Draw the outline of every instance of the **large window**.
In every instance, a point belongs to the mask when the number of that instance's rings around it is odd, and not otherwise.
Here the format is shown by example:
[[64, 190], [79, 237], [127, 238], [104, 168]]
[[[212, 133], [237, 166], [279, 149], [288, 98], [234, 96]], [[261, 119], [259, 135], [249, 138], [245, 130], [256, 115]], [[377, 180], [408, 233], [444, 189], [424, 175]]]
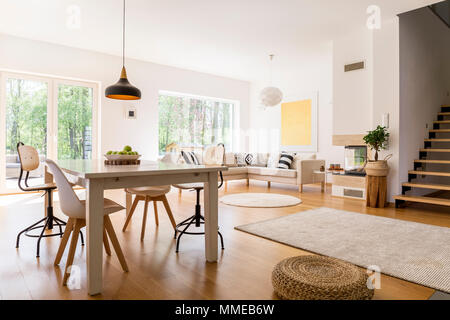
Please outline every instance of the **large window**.
[[18, 142], [23, 142], [24, 144], [34, 146], [40, 154], [46, 155], [47, 151], [47, 114], [48, 86], [48, 82], [14, 78], [7, 78], [5, 94], [6, 102], [6, 152], [7, 156], [17, 156], [17, 146]]
[[[0, 164], [0, 192], [13, 192], [17, 190], [17, 181], [20, 171], [20, 165], [17, 152], [17, 143], [21, 142], [37, 149], [41, 163], [47, 158], [56, 159], [91, 159], [97, 150], [97, 120], [96, 109], [98, 89], [95, 83], [75, 81], [48, 77], [41, 77], [15, 73], [0, 72]], [[39, 168], [30, 173], [31, 184], [43, 183], [44, 167], [42, 163]]]
[[58, 159], [91, 159], [92, 155], [92, 139], [93, 97], [93, 89], [88, 87], [60, 84], [58, 87], [58, 144], [57, 148], [58, 152]]
[[235, 102], [216, 99], [198, 97], [161, 92], [159, 96], [159, 149], [160, 155], [166, 151], [166, 147], [174, 143], [181, 147], [203, 148], [205, 146], [221, 143], [225, 144], [227, 150], [232, 150], [232, 138], [233, 118], [236, 106]]

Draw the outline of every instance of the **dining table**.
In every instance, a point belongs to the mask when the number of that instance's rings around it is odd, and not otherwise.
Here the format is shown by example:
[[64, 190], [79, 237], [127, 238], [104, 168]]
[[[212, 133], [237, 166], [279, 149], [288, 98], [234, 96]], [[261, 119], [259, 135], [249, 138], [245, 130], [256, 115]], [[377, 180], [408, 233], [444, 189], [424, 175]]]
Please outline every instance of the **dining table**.
[[[70, 182], [86, 189], [86, 232], [87, 236], [86, 247], [87, 281], [88, 295], [94, 295], [101, 294], [103, 279], [102, 273], [103, 263], [103, 216], [104, 190], [138, 187], [169, 185], [187, 183], [204, 183], [205, 239], [205, 253], [206, 261], [210, 263], [216, 262], [218, 258], [218, 171], [227, 171], [226, 167], [215, 165], [199, 165], [177, 164], [155, 161], [142, 160], [138, 165], [108, 165], [101, 159], [95, 160], [61, 160], [55, 161], [63, 171]], [[53, 177], [46, 167], [45, 174], [45, 183], [53, 182]], [[131, 198], [126, 198], [127, 214], [131, 203]]]

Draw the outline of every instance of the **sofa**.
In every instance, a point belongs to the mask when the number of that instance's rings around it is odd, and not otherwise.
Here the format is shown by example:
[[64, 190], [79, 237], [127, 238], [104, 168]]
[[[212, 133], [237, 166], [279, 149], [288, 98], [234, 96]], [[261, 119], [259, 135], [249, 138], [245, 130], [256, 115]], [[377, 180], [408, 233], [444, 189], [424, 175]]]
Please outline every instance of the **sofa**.
[[[325, 167], [325, 160], [317, 160], [315, 154], [305, 153], [293, 153], [293, 161], [289, 169], [279, 169], [278, 165], [280, 154], [260, 153], [226, 153], [224, 159], [224, 165], [228, 167], [228, 171], [223, 171], [223, 175], [224, 181], [246, 180], [248, 186], [250, 180], [267, 181], [269, 186], [273, 183], [278, 183], [297, 186], [301, 194], [304, 185], [320, 183], [322, 192], [324, 192], [325, 182], [325, 175], [314, 175], [314, 171], [320, 170], [322, 166]], [[177, 163], [184, 163], [183, 157], [178, 154], [168, 154], [161, 160]], [[199, 163], [203, 164], [203, 154], [195, 153]]]
[[[310, 184], [321, 183], [321, 190], [324, 191], [325, 179], [324, 175], [315, 175], [313, 171], [320, 170], [321, 166], [325, 167], [325, 160], [317, 160], [315, 154], [293, 154], [294, 160], [289, 169], [278, 169], [279, 154], [259, 154], [254, 154], [251, 162], [246, 162], [245, 164], [233, 162], [232, 159], [239, 159], [239, 155], [233, 154], [227, 154], [225, 157], [225, 165], [228, 166], [228, 170], [223, 172], [224, 181], [246, 180], [248, 185], [251, 180], [266, 181], [270, 187], [270, 183], [278, 183], [298, 186], [299, 192], [303, 192], [303, 186]], [[266, 161], [262, 161], [258, 159], [269, 159]], [[254, 161], [255, 158], [259, 160]]]

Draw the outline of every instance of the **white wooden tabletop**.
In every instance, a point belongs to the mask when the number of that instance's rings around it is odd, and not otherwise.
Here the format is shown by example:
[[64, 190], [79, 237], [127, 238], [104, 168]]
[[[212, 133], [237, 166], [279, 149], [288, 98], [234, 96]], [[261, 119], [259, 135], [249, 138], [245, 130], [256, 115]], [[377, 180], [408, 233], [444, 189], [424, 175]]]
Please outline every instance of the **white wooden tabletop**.
[[57, 163], [63, 170], [72, 175], [87, 179], [94, 178], [104, 178], [128, 176], [153, 175], [188, 173], [195, 173], [221, 171], [225, 171], [229, 168], [221, 166], [197, 165], [177, 164], [173, 164], [156, 161], [151, 161], [143, 160], [140, 165], [105, 165], [103, 160], [58, 160]]

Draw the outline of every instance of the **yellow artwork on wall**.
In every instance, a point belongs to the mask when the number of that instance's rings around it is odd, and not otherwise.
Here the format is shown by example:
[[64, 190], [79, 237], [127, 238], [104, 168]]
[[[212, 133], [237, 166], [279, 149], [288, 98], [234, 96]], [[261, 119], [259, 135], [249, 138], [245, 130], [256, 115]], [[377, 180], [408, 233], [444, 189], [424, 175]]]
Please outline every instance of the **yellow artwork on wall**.
[[302, 100], [284, 103], [281, 104], [281, 141], [283, 146], [312, 146], [312, 99], [307, 100]]

